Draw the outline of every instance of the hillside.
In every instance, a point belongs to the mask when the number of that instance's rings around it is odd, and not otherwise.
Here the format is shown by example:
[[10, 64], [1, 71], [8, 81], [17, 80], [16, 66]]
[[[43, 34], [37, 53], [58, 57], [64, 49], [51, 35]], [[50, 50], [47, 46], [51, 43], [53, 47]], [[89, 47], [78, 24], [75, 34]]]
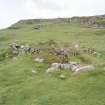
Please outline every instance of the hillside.
[[[105, 15], [100, 16], [82, 17], [65, 18], [53, 19], [36, 19], [22, 20], [12, 25], [6, 29], [0, 30], [0, 105], [104, 105], [105, 101], [104, 99], [105, 95], [105, 38], [105, 25], [104, 23], [105, 19]], [[78, 45], [82, 48], [87, 48], [96, 51], [96, 54], [91, 53], [84, 53], [74, 56], [70, 55], [68, 60], [78, 62], [82, 64], [86, 64], [86, 65], [90, 64], [95, 66], [95, 70], [93, 71], [77, 74], [72, 73], [72, 71], [64, 70], [58, 71], [50, 74], [46, 73], [46, 69], [47, 70], [51, 61], [60, 61], [57, 57], [49, 55], [47, 51], [55, 48], [60, 49], [70, 46], [73, 45]], [[47, 49], [40, 53], [43, 57], [48, 58], [46, 62], [39, 63], [34, 61], [33, 57], [30, 53], [22, 55], [13, 55], [10, 46], [11, 43], [16, 43], [20, 44], [25, 45], [29, 44], [30, 46], [42, 49]], [[63, 74], [65, 77], [63, 80], [61, 77]], [[37, 57], [37, 54], [33, 56]], [[51, 46], [53, 42], [53, 46]]]
[[47, 19], [33, 19], [21, 20], [15, 24], [11, 27], [10, 28], [17, 26], [16, 27], [19, 25], [23, 25], [24, 23], [24, 25], [31, 24], [40, 24], [44, 23], [42, 24], [47, 23], [70, 23], [68, 24], [73, 23], [77, 23], [92, 27], [99, 28], [104, 28], [105, 26], [105, 15], [96, 15], [98, 16], [93, 16], [85, 17], [87, 16], [82, 17], [78, 17], [66, 18], [61, 18]]

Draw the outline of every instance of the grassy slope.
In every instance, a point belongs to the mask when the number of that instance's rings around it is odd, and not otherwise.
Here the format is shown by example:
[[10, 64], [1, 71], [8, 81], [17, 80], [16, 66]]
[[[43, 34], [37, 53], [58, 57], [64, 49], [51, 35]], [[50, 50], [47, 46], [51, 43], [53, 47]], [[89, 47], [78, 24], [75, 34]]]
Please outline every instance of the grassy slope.
[[[22, 57], [17, 57], [17, 60], [9, 59], [5, 61], [0, 62], [0, 105], [104, 105], [105, 101], [104, 99], [105, 95], [105, 71], [100, 69], [101, 68], [97, 69], [97, 71], [89, 73], [83, 74], [77, 76], [73, 75], [69, 72], [65, 72], [49, 75], [45, 73], [46, 68], [47, 69], [48, 65], [46, 64], [38, 64], [34, 62], [30, 56], [24, 56]], [[36, 43], [40, 41], [45, 41], [51, 39], [53, 39], [61, 43], [64, 42], [72, 42], [76, 43], [77, 42], [81, 44], [82, 45], [90, 46], [100, 50], [104, 50], [105, 46], [104, 43], [105, 39], [105, 30], [98, 29], [94, 29], [83, 27], [79, 25], [74, 24], [68, 25], [70, 24], [52, 24], [45, 26], [40, 30], [36, 30], [31, 28], [36, 25], [34, 25], [22, 26], [24, 27], [18, 30], [4, 30], [0, 31], [0, 49], [3, 49], [8, 46], [8, 43], [15, 41], [13, 40], [18, 40], [22, 42]], [[60, 74], [65, 74], [67, 78], [66, 80], [61, 80], [58, 78]], [[37, 70], [38, 74], [33, 74], [32, 71], [33, 69]]]
[[85, 27], [78, 25], [70, 24], [72, 25], [68, 24], [48, 24], [50, 25], [45, 25], [45, 26], [40, 29], [42, 30], [36, 30], [32, 28], [36, 25], [30, 25], [22, 26], [24, 27], [18, 30], [14, 30], [10, 29], [12, 30], [7, 29], [9, 30], [0, 31], [0, 44], [4, 45], [5, 42], [5, 44], [7, 43], [15, 41], [13, 40], [18, 40], [22, 42], [31, 42], [36, 43], [40, 41], [45, 41], [51, 39], [53, 39], [60, 42], [68, 42], [81, 43], [83, 45], [90, 46], [94, 47], [98, 49], [104, 49], [105, 47], [104, 42], [105, 34], [105, 30], [103, 29], [94, 29]]
[[[11, 60], [7, 62], [1, 64], [0, 73], [0, 105], [71, 105], [69, 104], [76, 105], [104, 105], [105, 101], [104, 99], [105, 95], [105, 71], [101, 71], [97, 70], [96, 72], [92, 72], [87, 74], [83, 74], [76, 76], [75, 76], [68, 72], [69, 73], [62, 72], [62, 74], [65, 74], [67, 78], [66, 80], [61, 80], [58, 78], [60, 74], [58, 73], [56, 76], [55, 74], [51, 75], [46, 74], [45, 71], [47, 67], [47, 65], [45, 64], [38, 64], [34, 63], [30, 57], [25, 56], [23, 57], [18, 57], [17, 60]], [[33, 74], [32, 72], [32, 68], [33, 69], [37, 70], [37, 74]]]

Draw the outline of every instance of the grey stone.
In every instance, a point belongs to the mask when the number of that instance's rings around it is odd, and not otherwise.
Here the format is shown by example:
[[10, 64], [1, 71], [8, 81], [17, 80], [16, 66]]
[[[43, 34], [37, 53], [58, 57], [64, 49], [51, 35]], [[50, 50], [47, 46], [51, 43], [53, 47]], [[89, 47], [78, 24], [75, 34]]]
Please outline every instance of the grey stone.
[[47, 69], [46, 72], [48, 73], [52, 73], [58, 71], [59, 71], [61, 70], [54, 67], [51, 67]]
[[66, 80], [66, 76], [62, 74], [60, 75], [60, 79], [64, 80], [65, 78]]
[[83, 66], [76, 69], [75, 72], [80, 72], [91, 71], [95, 70], [95, 67], [92, 65], [86, 65], [88, 66]]
[[13, 55], [18, 55], [19, 53], [19, 51], [18, 50], [14, 50], [12, 51]]
[[51, 67], [58, 69], [60, 69], [61, 65], [61, 63], [53, 63], [52, 62]]
[[44, 62], [44, 59], [42, 58], [35, 58], [34, 61], [40, 63]]
[[68, 70], [72, 69], [71, 68], [71, 64], [67, 63], [68, 64], [61, 64], [61, 69]]

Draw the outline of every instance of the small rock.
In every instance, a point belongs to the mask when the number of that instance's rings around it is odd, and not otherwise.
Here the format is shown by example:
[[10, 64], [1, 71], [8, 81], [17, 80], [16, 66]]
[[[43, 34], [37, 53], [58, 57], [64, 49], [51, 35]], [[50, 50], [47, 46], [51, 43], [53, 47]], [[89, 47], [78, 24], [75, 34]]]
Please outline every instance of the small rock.
[[52, 73], [58, 71], [60, 71], [60, 69], [57, 69], [53, 67], [48, 68], [46, 71], [48, 73]]
[[45, 62], [44, 61], [44, 59], [40, 58], [36, 58], [33, 60], [39, 63]]
[[22, 49], [26, 46], [23, 45], [21, 45], [20, 48]]
[[61, 64], [61, 69], [67, 70], [71, 70], [71, 64], [67, 63], [68, 64]]
[[32, 73], [37, 74], [37, 71], [36, 70], [32, 70]]
[[78, 63], [76, 62], [68, 62], [72, 65], [78, 65]]
[[13, 57], [13, 60], [17, 60], [17, 57]]
[[60, 79], [64, 80], [65, 78], [66, 80], [66, 76], [62, 74], [60, 75]]

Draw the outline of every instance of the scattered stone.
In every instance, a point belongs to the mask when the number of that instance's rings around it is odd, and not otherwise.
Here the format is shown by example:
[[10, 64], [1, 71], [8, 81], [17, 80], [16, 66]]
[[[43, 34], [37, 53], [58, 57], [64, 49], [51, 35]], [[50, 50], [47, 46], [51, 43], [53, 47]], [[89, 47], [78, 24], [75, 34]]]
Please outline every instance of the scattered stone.
[[79, 65], [72, 65], [71, 68], [72, 71], [75, 71], [82, 66]]
[[34, 74], [37, 74], [37, 71], [36, 70], [32, 70], [33, 75]]
[[23, 48], [26, 46], [22, 45], [20, 47], [21, 49], [25, 49]]
[[56, 69], [60, 69], [61, 65], [61, 63], [53, 63], [52, 62], [51, 67]]
[[25, 51], [24, 46], [20, 46], [22, 47], [19, 49], [19, 55], [24, 55], [25, 53]]
[[18, 55], [19, 53], [18, 49], [20, 48], [20, 44], [19, 46], [17, 43], [14, 43], [10, 44], [10, 46], [12, 50], [13, 55]]
[[87, 66], [83, 66], [76, 69], [75, 72], [82, 72], [91, 71], [95, 70], [95, 67], [93, 65], [89, 65]]
[[[94, 55], [98, 54], [96, 50], [92, 48], [82, 48], [77, 44], [72, 47], [70, 48], [72, 49], [65, 48], [53, 49], [49, 51], [49, 55], [51, 52], [51, 55], [55, 55], [59, 57], [60, 57], [62, 62], [60, 63], [52, 63], [50, 69], [49, 67], [46, 71], [47, 73], [52, 72], [63, 70], [70, 70], [74, 72], [79, 72], [90, 71], [95, 70], [95, 67], [92, 65], [85, 65], [87, 66], [82, 65], [77, 62], [69, 62], [68, 64], [68, 59], [70, 55], [68, 54], [73, 53], [74, 56], [80, 54], [81, 52], [83, 53], [94, 54]], [[40, 51], [43, 51], [43, 49], [35, 48], [31, 47], [27, 44], [23, 45], [15, 43], [11, 43], [13, 44], [10, 44], [10, 46], [12, 50], [13, 55], [23, 55], [28, 52], [31, 54], [39, 54]], [[40, 63], [44, 62], [44, 59], [40, 57], [38, 57], [34, 59], [34, 61]], [[34, 70], [32, 70], [32, 73], [36, 73], [36, 71]], [[50, 44], [55, 42], [51, 41], [50, 40]], [[61, 75], [61, 78], [63, 78], [63, 75]], [[17, 57], [16, 59], [14, 58], [12, 58], [15, 59], [16, 61]], [[72, 51], [69, 51], [70, 50]]]
[[74, 48], [79, 49], [80, 49], [80, 45], [78, 44], [76, 44], [75, 43]]
[[70, 52], [66, 49], [58, 49], [54, 51], [55, 55], [61, 56], [68, 57], [69, 53]]
[[12, 43], [11, 45], [10, 43], [10, 47], [14, 50], [18, 50], [16, 49], [20, 48], [20, 45], [16, 43]]
[[66, 78], [66, 76], [62, 74], [60, 75], [60, 79], [65, 80]]
[[32, 54], [37, 53], [41, 52], [40, 51], [40, 49], [36, 48], [30, 48], [29, 52]]
[[54, 72], [62, 69], [65, 70], [70, 70], [74, 72], [79, 72], [90, 71], [95, 70], [95, 67], [92, 65], [90, 65], [84, 66], [76, 62], [72, 62], [64, 64], [60, 63], [55, 63], [51, 64], [51, 67], [47, 69], [46, 73], [47, 72]]
[[26, 53], [30, 52], [30, 47], [27, 43], [24, 48], [24, 49]]
[[17, 57], [13, 57], [13, 60], [17, 60]]
[[72, 65], [78, 65], [80, 63], [76, 62], [68, 62]]
[[44, 62], [44, 59], [42, 58], [35, 58], [34, 61], [40, 63]]
[[80, 66], [77, 62], [72, 62], [68, 63], [52, 63], [51, 66], [52, 67], [56, 69], [59, 69], [70, 70], [74, 71], [77, 67], [81, 67]]
[[11, 50], [12, 48], [13, 55], [23, 55], [29, 52], [29, 53], [33, 54], [41, 52], [40, 51], [40, 49], [31, 47], [27, 44], [25, 45], [22, 44], [22, 45], [16, 43], [12, 43], [11, 45], [10, 43]]
[[58, 71], [59, 71], [61, 70], [54, 67], [51, 67], [47, 69], [46, 72], [48, 73], [52, 73]]

